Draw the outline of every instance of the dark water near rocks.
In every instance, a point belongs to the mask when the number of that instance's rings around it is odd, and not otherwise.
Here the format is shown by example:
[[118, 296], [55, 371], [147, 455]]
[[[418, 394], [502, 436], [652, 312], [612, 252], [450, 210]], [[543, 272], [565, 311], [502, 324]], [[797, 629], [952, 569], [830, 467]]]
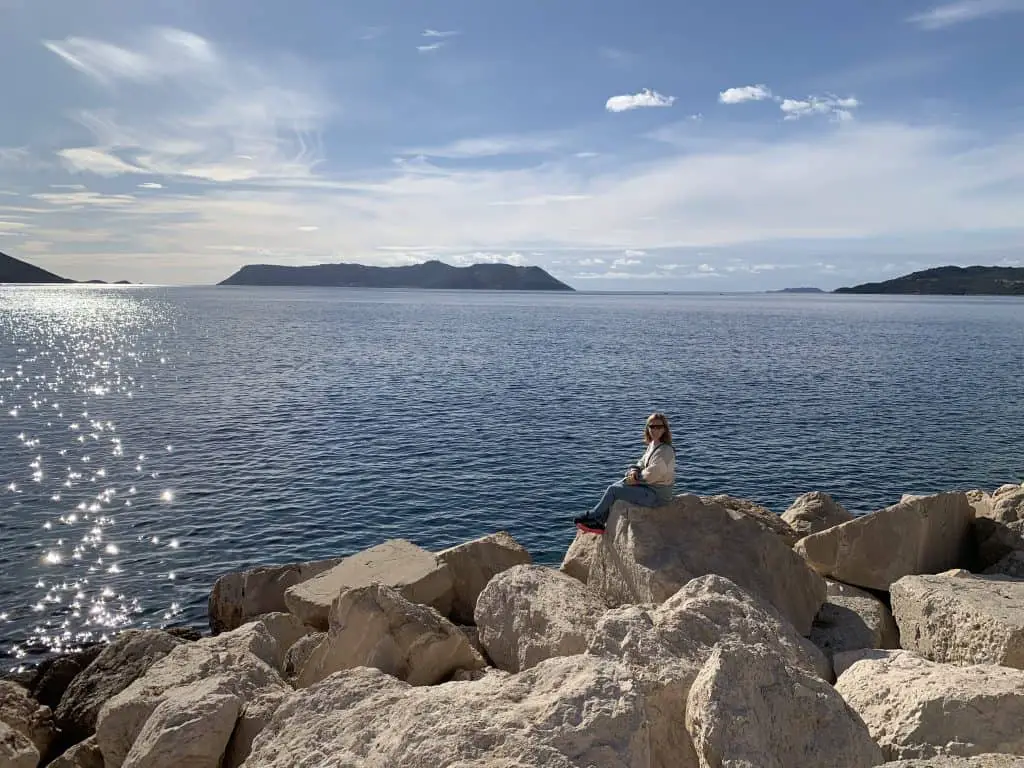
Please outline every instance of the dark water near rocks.
[[557, 563], [574, 533], [569, 518], [588, 507], [640, 452], [642, 419], [654, 408], [670, 413], [679, 449], [678, 489], [704, 494], [725, 492], [759, 501], [780, 513], [801, 492], [825, 489], [853, 511], [865, 512], [895, 502], [903, 492], [994, 486], [1024, 477], [1024, 302], [1018, 299], [768, 295], [572, 295], [303, 289], [0, 286], [0, 649], [10, 666], [44, 651], [95, 639], [127, 626], [203, 625], [209, 587], [222, 572], [254, 565], [342, 555], [399, 536], [435, 550], [504, 527], [544, 563]]

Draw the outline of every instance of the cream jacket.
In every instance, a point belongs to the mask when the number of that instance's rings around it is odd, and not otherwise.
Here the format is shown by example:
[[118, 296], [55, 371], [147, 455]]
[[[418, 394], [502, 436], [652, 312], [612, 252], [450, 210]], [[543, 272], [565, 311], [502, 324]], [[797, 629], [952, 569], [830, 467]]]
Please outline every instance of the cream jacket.
[[650, 485], [662, 485], [669, 486], [674, 483], [675, 463], [675, 452], [671, 445], [653, 441], [647, 445], [646, 451], [637, 464], [641, 469], [641, 477], [644, 482]]

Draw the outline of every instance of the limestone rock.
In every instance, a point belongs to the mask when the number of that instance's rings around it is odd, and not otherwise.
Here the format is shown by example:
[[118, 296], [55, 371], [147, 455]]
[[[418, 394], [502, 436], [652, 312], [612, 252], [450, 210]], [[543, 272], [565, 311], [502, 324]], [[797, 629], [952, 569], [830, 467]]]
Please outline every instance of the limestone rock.
[[266, 566], [223, 575], [215, 582], [208, 601], [208, 612], [211, 630], [216, 634], [234, 629], [248, 623], [263, 614], [287, 611], [284, 595], [287, 589], [312, 578], [340, 563], [343, 558], [333, 558], [324, 560], [273, 566]]
[[1024, 755], [1024, 671], [992, 665], [956, 666], [931, 662], [906, 651], [889, 651], [879, 658], [865, 658], [853, 664], [840, 675], [835, 688], [862, 718], [889, 760], [951, 756], [968, 756], [996, 752]]
[[328, 630], [328, 619], [332, 603], [346, 589], [380, 583], [395, 588], [409, 601], [434, 607], [444, 616], [450, 613], [453, 597], [453, 582], [450, 569], [438, 561], [435, 555], [405, 540], [390, 540], [381, 544], [346, 558], [333, 567], [308, 580], [288, 588], [285, 592], [285, 602], [289, 611], [305, 623], [319, 630]]
[[74, 678], [87, 667], [104, 649], [107, 645], [98, 643], [91, 647], [78, 651], [53, 657], [42, 662], [39, 666], [30, 687], [32, 696], [41, 704], [48, 706], [53, 710], [57, 708], [61, 699]]
[[1024, 756], [990, 753], [973, 757], [939, 757], [924, 759], [913, 759], [888, 762], [883, 764], [880, 768], [1024, 768]]
[[97, 717], [104, 703], [121, 692], [174, 649], [187, 642], [161, 630], [127, 630], [116, 636], [83, 671], [76, 676], [66, 690], [55, 713], [55, 719], [64, 736], [72, 743], [84, 740], [95, 732]]
[[1007, 483], [1000, 486], [990, 495], [994, 498], [1019, 492], [1024, 486], [1022, 483]]
[[560, 571], [571, 577], [576, 579], [585, 584], [587, 583], [592, 561], [597, 548], [601, 545], [602, 537], [577, 531], [576, 536], [564, 556]]
[[314, 632], [305, 636], [292, 645], [286, 653], [283, 672], [284, 677], [290, 681], [296, 679], [316, 649], [327, 636], [327, 632]]
[[103, 754], [106, 768], [120, 768], [140, 733], [155, 710], [174, 690], [213, 677], [230, 682], [230, 688], [222, 691], [236, 696], [242, 701], [248, 701], [259, 691], [276, 688], [287, 691], [287, 686], [272, 666], [279, 652], [276, 642], [261, 622], [253, 622], [231, 631], [195, 642], [180, 645], [150, 667], [145, 674], [107, 702], [101, 709], [97, 720], [96, 740]]
[[84, 741], [72, 746], [55, 760], [49, 764], [47, 768], [105, 768], [102, 755], [95, 741], [95, 737], [90, 737]]
[[951, 577], [944, 575], [905, 576], [891, 586], [893, 613], [900, 630], [902, 647], [934, 661], [955, 664], [995, 664], [1024, 669], [1024, 582], [996, 576]]
[[848, 584], [887, 591], [893, 582], [906, 575], [938, 572], [958, 566], [966, 550], [968, 531], [975, 512], [963, 492], [949, 492], [926, 497], [914, 498], [806, 537], [794, 547], [817, 572]]
[[792, 547], [801, 536], [784, 520], [778, 515], [767, 508], [750, 500], [738, 498], [725, 494], [699, 497], [703, 503], [716, 503], [730, 510], [741, 513], [754, 520], [767, 530], [781, 537], [788, 546]]
[[592, 563], [588, 585], [612, 605], [663, 602], [693, 578], [712, 573], [721, 575], [770, 602], [803, 634], [807, 634], [825, 596], [825, 582], [776, 534], [767, 532], [759, 523], [747, 516], [714, 503], [704, 503], [694, 495], [679, 495], [667, 504], [652, 509], [617, 502], [613, 505], [604, 537]]
[[799, 538], [826, 530], [832, 527], [854, 519], [854, 516], [828, 494], [820, 491], [814, 491], [799, 496], [781, 517], [796, 533]]
[[635, 605], [608, 610], [598, 624], [586, 653], [620, 660], [631, 668], [638, 689], [646, 697], [651, 747], [651, 768], [696, 768], [699, 761], [680, 713], [684, 711], [693, 680], [718, 643], [728, 641], [783, 655], [788, 664], [828, 680], [831, 670], [824, 656], [766, 601], [742, 589], [723, 577], [708, 575], [692, 580], [662, 605]]
[[304, 637], [314, 632], [313, 628], [306, 625], [290, 613], [275, 612], [259, 616], [256, 620], [263, 623], [269, 633], [276, 642], [278, 651], [275, 660], [274, 667], [283, 673], [288, 650], [297, 642]]
[[[0, 679], [0, 721], [32, 744], [37, 753], [37, 757], [46, 755], [55, 736], [52, 713], [49, 707], [42, 706], [28, 695], [26, 689], [10, 681]], [[8, 735], [7, 742], [13, 744], [22, 742]], [[13, 746], [9, 748], [12, 754], [17, 754], [20, 749]]]
[[974, 570], [982, 570], [992, 566], [1013, 552], [1024, 551], [1024, 520], [1007, 523], [1003, 523], [987, 517], [976, 518], [972, 525], [971, 538], [974, 548]]
[[36, 768], [40, 761], [40, 753], [29, 738], [0, 720], [0, 766], [7, 768]]
[[549, 768], [649, 768], [649, 750], [643, 697], [635, 691], [628, 669], [617, 661], [586, 656], [549, 659], [517, 675], [490, 674], [475, 682], [451, 682], [440, 686], [412, 687], [375, 669], [358, 668], [338, 673], [310, 688], [298, 691], [283, 704], [255, 742], [245, 768], [291, 768], [302, 765], [360, 766], [367, 768], [438, 768], [442, 766], [525, 766]]
[[996, 491], [992, 498], [991, 511], [991, 517], [999, 522], [1010, 523], [1024, 520], [1024, 487], [1011, 485], [1011, 489], [1003, 492]]
[[883, 763], [883, 754], [861, 719], [829, 684], [803, 670], [788, 665], [781, 656], [767, 648], [725, 641], [716, 646], [691, 687], [686, 709], [686, 725], [703, 766], [745, 766], [761, 768], [866, 768]]
[[1000, 575], [1020, 579], [1024, 579], [1024, 550], [1015, 550], [1004, 557], [995, 564], [984, 571], [985, 575]]
[[250, 695], [239, 713], [237, 723], [226, 748], [222, 768], [239, 768], [248, 757], [254, 740], [270, 721], [278, 708], [293, 692], [284, 686], [263, 688]]
[[349, 589], [337, 598], [330, 614], [330, 629], [327, 636], [313, 652], [298, 676], [296, 687], [308, 687], [336, 672], [357, 667], [374, 667], [413, 685], [429, 685], [439, 683], [457, 669], [483, 668], [484, 662], [472, 647], [466, 635], [434, 609], [408, 601], [395, 589], [379, 584]]
[[603, 602], [578, 581], [558, 571], [541, 566], [521, 565], [504, 571], [493, 578], [480, 595], [476, 605], [475, 622], [479, 629], [480, 641], [496, 666], [506, 671], [517, 672], [534, 666], [544, 659], [583, 653], [598, 621], [606, 608]]
[[502, 531], [444, 550], [437, 554], [437, 560], [449, 567], [453, 583], [453, 599], [451, 609], [451, 619], [457, 623], [472, 624], [477, 597], [493, 576], [511, 567], [532, 562], [530, 554], [508, 532]]
[[899, 647], [899, 630], [890, 611], [883, 602], [873, 595], [863, 590], [827, 579], [827, 598], [814, 622], [809, 639], [831, 659], [837, 653], [866, 648], [894, 649]]
[[215, 676], [169, 691], [147, 720], [122, 765], [127, 768], [220, 768], [225, 749], [231, 736], [242, 702], [231, 679], [225, 676]]
[[991, 516], [992, 497], [984, 491], [979, 489], [966, 490], [967, 497], [975, 511], [975, 518]]

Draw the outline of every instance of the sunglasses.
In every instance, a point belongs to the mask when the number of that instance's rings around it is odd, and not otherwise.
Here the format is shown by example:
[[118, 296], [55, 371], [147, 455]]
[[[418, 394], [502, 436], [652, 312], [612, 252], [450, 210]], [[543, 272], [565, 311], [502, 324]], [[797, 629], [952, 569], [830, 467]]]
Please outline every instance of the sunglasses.
[[663, 429], [667, 426], [666, 425], [662, 423], [652, 423], [648, 425], [649, 430], [650, 429]]

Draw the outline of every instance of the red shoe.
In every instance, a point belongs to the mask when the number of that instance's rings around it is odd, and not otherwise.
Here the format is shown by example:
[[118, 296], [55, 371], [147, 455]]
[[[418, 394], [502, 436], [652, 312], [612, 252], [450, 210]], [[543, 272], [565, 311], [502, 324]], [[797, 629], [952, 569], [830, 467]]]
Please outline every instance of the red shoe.
[[605, 524], [595, 521], [588, 520], [586, 521], [576, 521], [576, 528], [582, 532], [601, 535], [605, 533]]

